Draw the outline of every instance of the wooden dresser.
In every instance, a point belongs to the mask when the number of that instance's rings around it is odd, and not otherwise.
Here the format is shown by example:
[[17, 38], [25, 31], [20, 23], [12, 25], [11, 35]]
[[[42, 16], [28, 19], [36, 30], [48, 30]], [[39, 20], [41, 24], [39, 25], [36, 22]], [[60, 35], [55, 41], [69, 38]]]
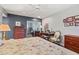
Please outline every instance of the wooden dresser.
[[14, 27], [14, 31], [13, 35], [14, 39], [20, 39], [25, 37], [26, 35], [26, 31], [24, 27], [20, 26], [16, 26]]
[[79, 53], [79, 36], [73, 35], [65, 35], [64, 37], [65, 41], [64, 39], [65, 43], [64, 41], [65, 45], [65, 48], [67, 48], [78, 53]]

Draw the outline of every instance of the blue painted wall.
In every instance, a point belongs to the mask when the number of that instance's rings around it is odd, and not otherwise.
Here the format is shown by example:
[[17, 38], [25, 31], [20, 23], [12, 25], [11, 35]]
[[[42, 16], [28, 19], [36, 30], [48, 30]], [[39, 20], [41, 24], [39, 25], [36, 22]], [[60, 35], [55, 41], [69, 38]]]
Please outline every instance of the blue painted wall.
[[[13, 38], [13, 29], [15, 25], [16, 21], [20, 21], [22, 25], [24, 25], [27, 30], [27, 21], [32, 21], [33, 18], [31, 17], [20, 16], [18, 15], [9, 14], [6, 16], [9, 16], [5, 18], [4, 16], [3, 20], [3, 24], [4, 23], [10, 24], [9, 25], [11, 29], [11, 31], [7, 32], [7, 34], [9, 38]], [[38, 21], [41, 21], [41, 19], [38, 19]]]
[[[2, 24], [2, 12], [0, 10], [0, 24]], [[1, 44], [2, 36], [2, 32], [0, 30], [0, 42]]]
[[[0, 30], [0, 40], [2, 40], [2, 32]], [[2, 18], [0, 18], [0, 25], [2, 22]]]

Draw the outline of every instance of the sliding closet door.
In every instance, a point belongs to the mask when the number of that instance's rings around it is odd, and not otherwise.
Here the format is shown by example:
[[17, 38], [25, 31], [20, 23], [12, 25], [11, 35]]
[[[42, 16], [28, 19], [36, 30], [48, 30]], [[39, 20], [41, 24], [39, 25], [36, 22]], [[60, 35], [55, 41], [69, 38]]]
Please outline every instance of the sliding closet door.
[[30, 33], [36, 31], [41, 31], [40, 25], [41, 27], [41, 22], [35, 21], [27, 21], [27, 35], [28, 35], [32, 34]]

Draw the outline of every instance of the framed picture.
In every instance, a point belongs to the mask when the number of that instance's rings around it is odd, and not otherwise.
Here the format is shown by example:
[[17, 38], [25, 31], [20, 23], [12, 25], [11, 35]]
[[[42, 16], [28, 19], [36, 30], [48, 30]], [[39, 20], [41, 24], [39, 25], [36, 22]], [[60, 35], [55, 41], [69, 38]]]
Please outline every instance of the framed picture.
[[16, 25], [15, 23], [16, 26], [21, 26], [21, 22], [20, 21], [16, 21]]
[[64, 26], [67, 27], [69, 26], [69, 23], [64, 23]]
[[65, 27], [70, 26], [74, 26], [75, 24], [74, 20], [75, 22], [75, 17], [73, 16], [69, 17], [67, 17], [67, 18], [63, 20], [64, 24]]
[[79, 23], [77, 22], [76, 21], [75, 26], [79, 26]]
[[79, 26], [79, 15], [78, 15], [76, 16], [75, 17], [75, 26]]
[[75, 19], [79, 19], [79, 15], [77, 15], [76, 14]]
[[77, 19], [79, 18], [75, 19], [75, 26], [79, 26], [79, 19]]

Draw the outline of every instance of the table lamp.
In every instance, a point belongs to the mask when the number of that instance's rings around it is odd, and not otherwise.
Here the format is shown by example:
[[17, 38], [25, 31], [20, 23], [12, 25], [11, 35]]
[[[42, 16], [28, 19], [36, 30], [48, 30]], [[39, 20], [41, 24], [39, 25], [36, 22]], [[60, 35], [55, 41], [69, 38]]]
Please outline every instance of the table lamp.
[[7, 31], [10, 31], [10, 28], [8, 24], [0, 24], [0, 31], [2, 31], [2, 38], [3, 40], [7, 40], [8, 38], [8, 36], [6, 34]]

